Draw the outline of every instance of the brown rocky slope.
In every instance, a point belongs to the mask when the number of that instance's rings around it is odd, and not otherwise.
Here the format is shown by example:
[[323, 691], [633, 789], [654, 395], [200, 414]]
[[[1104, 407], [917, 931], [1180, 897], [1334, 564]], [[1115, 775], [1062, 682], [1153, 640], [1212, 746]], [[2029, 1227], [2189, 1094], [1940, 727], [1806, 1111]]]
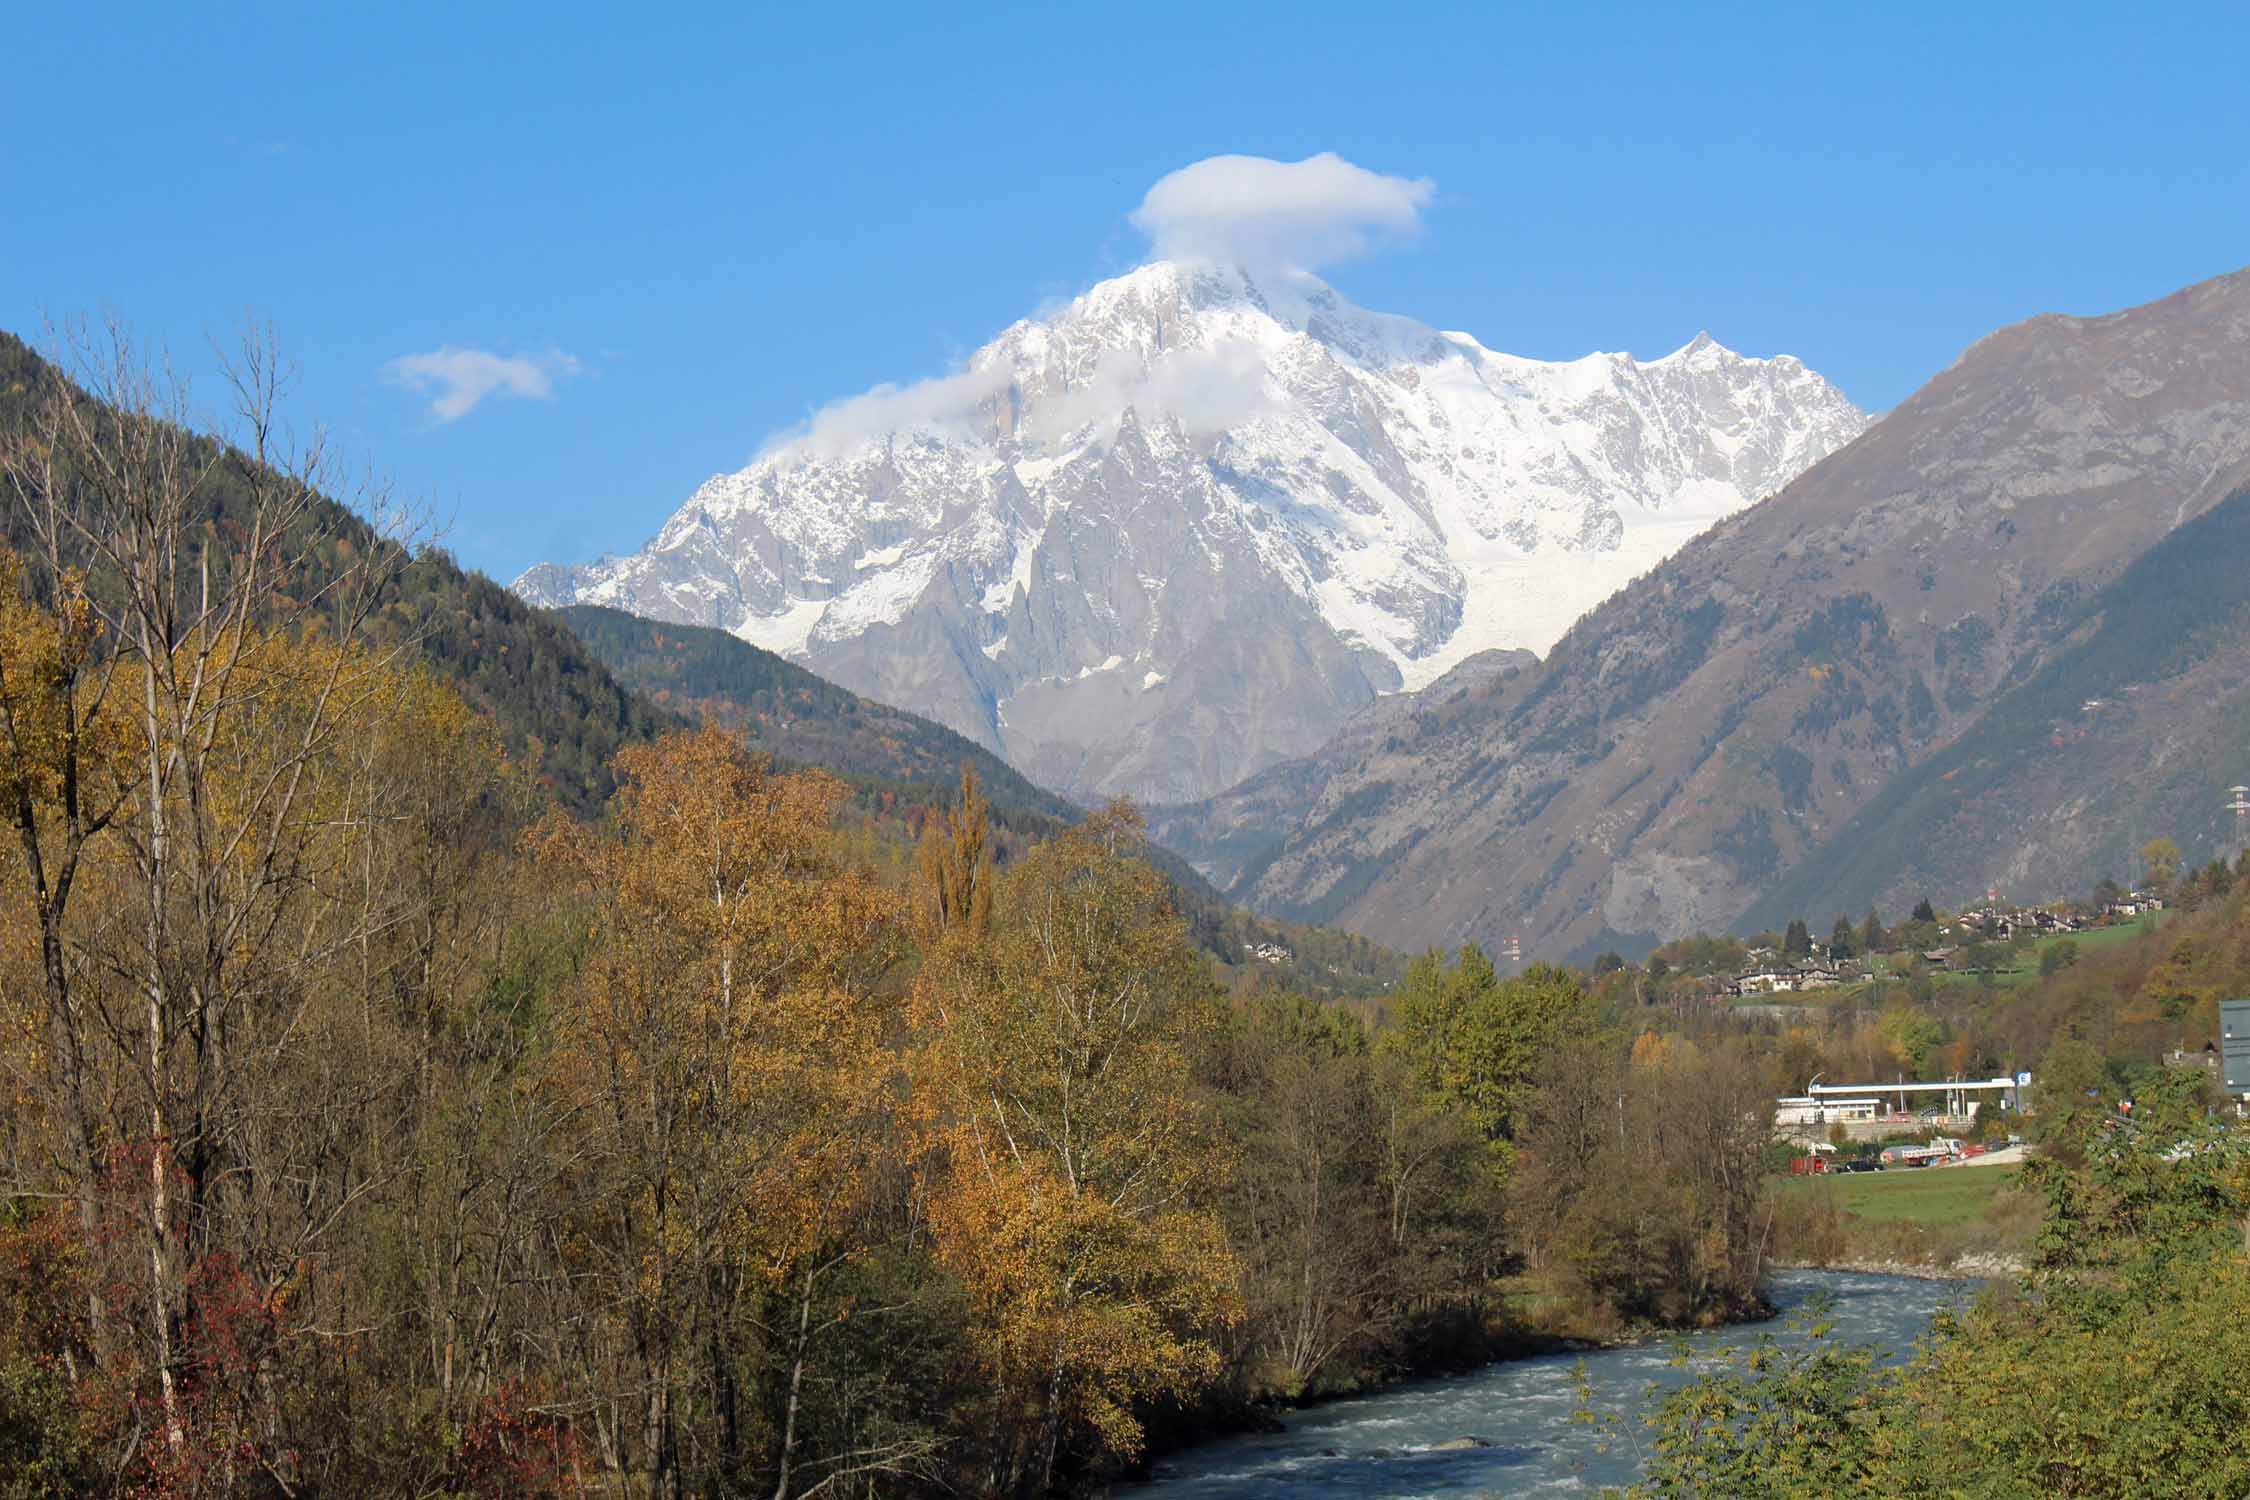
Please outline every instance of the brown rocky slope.
[[[1945, 751], [2084, 630], [2097, 609], [2131, 606], [2101, 592], [2166, 536], [2250, 482], [2250, 272], [2240, 272], [2105, 318], [2041, 316], [1988, 336], [1866, 434], [1770, 499], [1721, 524], [1581, 621], [1536, 670], [1492, 675], [1386, 719], [1382, 733], [1268, 773], [1255, 814], [1272, 832], [1262, 843], [1242, 833], [1244, 803], [1232, 792], [1168, 823], [1234, 828], [1228, 858], [1235, 892], [1272, 913], [1335, 922], [1399, 947], [1523, 935], [1529, 952], [1551, 955], [1723, 927], [1787, 898], [1790, 873], [1821, 852], [1894, 781]], [[1894, 891], [1912, 872], [1823, 883], [1822, 898]], [[1953, 874], [2008, 868], [2009, 849], [1977, 848]]]

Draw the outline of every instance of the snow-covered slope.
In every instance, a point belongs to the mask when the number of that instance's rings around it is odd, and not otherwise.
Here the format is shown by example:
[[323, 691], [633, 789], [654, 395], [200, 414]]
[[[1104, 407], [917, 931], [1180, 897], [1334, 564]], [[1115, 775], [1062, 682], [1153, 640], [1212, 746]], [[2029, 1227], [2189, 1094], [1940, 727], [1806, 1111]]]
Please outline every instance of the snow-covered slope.
[[1199, 798], [1318, 743], [1371, 695], [1422, 686], [1478, 650], [1550, 647], [1579, 615], [1712, 522], [1778, 487], [1864, 429], [1865, 415], [1794, 358], [1744, 359], [1705, 337], [1646, 364], [1616, 353], [1550, 364], [1490, 352], [1469, 336], [1355, 308], [1312, 277], [1162, 261], [1097, 286], [1051, 318], [1015, 324], [954, 375], [837, 404], [740, 472], [710, 479], [640, 553], [580, 567], [535, 566], [514, 587], [536, 603], [609, 603], [647, 616], [727, 628], [875, 698], [931, 715], [992, 746], [1033, 777], [1084, 799], [1120, 792], [1162, 802]]

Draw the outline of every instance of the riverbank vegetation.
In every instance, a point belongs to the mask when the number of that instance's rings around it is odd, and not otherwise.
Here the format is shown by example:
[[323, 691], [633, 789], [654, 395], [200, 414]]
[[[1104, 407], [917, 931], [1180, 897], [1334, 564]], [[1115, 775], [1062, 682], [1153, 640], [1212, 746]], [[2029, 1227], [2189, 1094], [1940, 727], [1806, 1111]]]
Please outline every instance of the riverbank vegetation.
[[231, 449], [190, 438], [177, 400], [118, 348], [93, 401], [58, 379], [9, 396], [29, 414], [0, 444], [14, 552], [0, 572], [0, 799], [10, 826], [0, 905], [0, 1496], [1038, 1496], [1095, 1486], [1161, 1442], [1282, 1402], [1473, 1361], [1536, 1333], [1501, 1290], [1532, 1277], [1569, 1315], [1609, 1325], [1723, 1320], [1757, 1296], [1756, 1185], [1771, 1077], [1740, 1041], [1660, 1036], [1556, 967], [1504, 978], [1474, 949], [1419, 959], [1379, 1004], [1322, 1003], [1219, 967], [1196, 942], [1129, 806], [1004, 840], [974, 775], [903, 845], [896, 821], [853, 816], [838, 779], [771, 765], [725, 728], [683, 729], [634, 708], [575, 792], [468, 699], [399, 602], [426, 554], [329, 503], [321, 455], [282, 451], [271, 350], [253, 342], [239, 374], [241, 436]]
[[2176, 1073], [2145, 1088], [2131, 1120], [2089, 1114], [2058, 1130], [2055, 1152], [2025, 1170], [2044, 1207], [2035, 1259], [2025, 1276], [2004, 1282], [1960, 1315], [1941, 1319], [1924, 1345], [1903, 1363], [1879, 1363], [1880, 1350], [1838, 1347], [1818, 1338], [1801, 1350], [1762, 1345], [1667, 1401], [1653, 1421], [1648, 1479], [1630, 1492], [1638, 1497], [1775, 1500], [1814, 1494], [1881, 1494], [1909, 1500], [1952, 1500], [1959, 1496], [2196, 1497], [2250, 1493], [2250, 1464], [2240, 1440], [2250, 1409], [2241, 1378], [2240, 1330], [2250, 1313], [2250, 1150], [2238, 1122], [2213, 1120], [2197, 1079]]

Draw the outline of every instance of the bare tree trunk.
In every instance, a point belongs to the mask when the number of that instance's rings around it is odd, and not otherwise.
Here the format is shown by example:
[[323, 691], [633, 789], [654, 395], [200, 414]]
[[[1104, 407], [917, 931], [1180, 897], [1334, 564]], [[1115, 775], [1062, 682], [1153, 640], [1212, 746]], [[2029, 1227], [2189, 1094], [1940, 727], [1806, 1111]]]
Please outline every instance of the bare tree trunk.
[[791, 1480], [803, 1376], [806, 1364], [810, 1327], [814, 1273], [809, 1265], [799, 1282], [798, 1314], [778, 1462], [778, 1475], [772, 1500], [787, 1500]]
[[[167, 1444], [176, 1452], [185, 1444], [174, 1374], [173, 1230], [167, 1180], [172, 1146], [166, 1102], [169, 1057], [164, 979], [167, 963], [165, 923], [170, 867], [167, 820], [164, 739], [156, 698], [157, 672], [152, 668], [143, 675], [144, 726], [148, 767], [144, 790], [147, 830], [145, 968], [150, 1128], [150, 1250], [152, 1319]], [[139, 641], [144, 661], [150, 660], [154, 647], [144, 618]]]
[[[321, 443], [291, 457], [272, 448], [283, 382], [270, 343], [253, 331], [229, 372], [242, 428], [237, 448], [190, 435], [183, 385], [140, 366], [125, 335], [113, 327], [103, 350], [78, 341], [71, 366], [83, 389], [52, 373], [26, 434], [0, 443], [10, 498], [38, 544], [46, 603], [60, 642], [59, 734], [61, 791], [12, 808], [29, 855], [52, 843], [35, 879], [57, 1078], [73, 1183], [89, 1245], [100, 1244], [101, 1124], [128, 1145], [146, 1129], [145, 1244], [126, 1243], [147, 1278], [149, 1341], [166, 1445], [177, 1453], [189, 1438], [181, 1373], [198, 1265], [219, 1247], [261, 1288], [288, 1276], [304, 1236], [281, 1229], [268, 1180], [279, 1177], [272, 1091], [295, 1036], [283, 1015], [261, 1042], [259, 1008], [313, 974], [350, 936], [353, 921], [318, 891], [301, 855], [315, 828], [299, 798], [308, 773], [361, 711], [358, 687], [387, 669], [386, 656], [353, 648], [405, 550], [320, 507]], [[64, 924], [79, 859], [97, 837], [123, 855], [101, 867], [122, 882], [101, 922]], [[71, 977], [74, 950], [103, 982], [82, 1006]], [[283, 576], [267, 552], [286, 538], [303, 575]], [[28, 749], [12, 720], [2, 725], [21, 782]], [[215, 579], [208, 548], [222, 534], [230, 551]], [[334, 644], [307, 658], [297, 647], [317, 635]], [[97, 1297], [88, 1308], [97, 1345], [105, 1319]], [[113, 741], [99, 754], [87, 747], [90, 727]], [[11, 715], [17, 689], [0, 680]], [[41, 761], [41, 788], [57, 774]]]
[[[184, 1432], [179, 1412], [173, 1365], [173, 1301], [171, 1284], [169, 1206], [166, 1184], [168, 1142], [162, 1103], [151, 1103], [151, 1223], [150, 1246], [152, 1328], [156, 1342], [156, 1358], [168, 1445], [176, 1451], [184, 1445]], [[149, 1008], [151, 1054], [160, 1058], [162, 1049], [161, 1007], [153, 998]]]
[[1062, 1396], [1064, 1369], [1062, 1352], [1058, 1349], [1045, 1392], [1043, 1418], [1042, 1451], [1039, 1463], [1035, 1495], [1045, 1495], [1051, 1489], [1055, 1467], [1058, 1462], [1063, 1423]]

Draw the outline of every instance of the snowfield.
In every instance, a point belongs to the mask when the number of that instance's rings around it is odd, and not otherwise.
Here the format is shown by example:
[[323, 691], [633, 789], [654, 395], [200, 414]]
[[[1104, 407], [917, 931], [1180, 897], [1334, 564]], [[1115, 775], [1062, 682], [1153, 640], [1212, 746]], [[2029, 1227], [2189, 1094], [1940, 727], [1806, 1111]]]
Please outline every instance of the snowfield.
[[515, 584], [535, 603], [605, 603], [657, 618], [725, 628], [882, 700], [940, 718], [1073, 795], [1190, 800], [1317, 744], [1351, 709], [1375, 694], [1422, 687], [1476, 652], [1503, 647], [1545, 652], [1582, 613], [1720, 518], [1778, 488], [1865, 428], [1867, 417], [1795, 358], [1745, 359], [1704, 336], [1658, 360], [1603, 353], [1551, 364], [1494, 353], [1469, 336], [1354, 307], [1313, 277], [1161, 261], [1095, 287], [1051, 318], [1013, 325], [953, 375], [840, 401], [771, 445], [745, 470], [708, 480], [641, 552], [577, 568], [542, 563]]

